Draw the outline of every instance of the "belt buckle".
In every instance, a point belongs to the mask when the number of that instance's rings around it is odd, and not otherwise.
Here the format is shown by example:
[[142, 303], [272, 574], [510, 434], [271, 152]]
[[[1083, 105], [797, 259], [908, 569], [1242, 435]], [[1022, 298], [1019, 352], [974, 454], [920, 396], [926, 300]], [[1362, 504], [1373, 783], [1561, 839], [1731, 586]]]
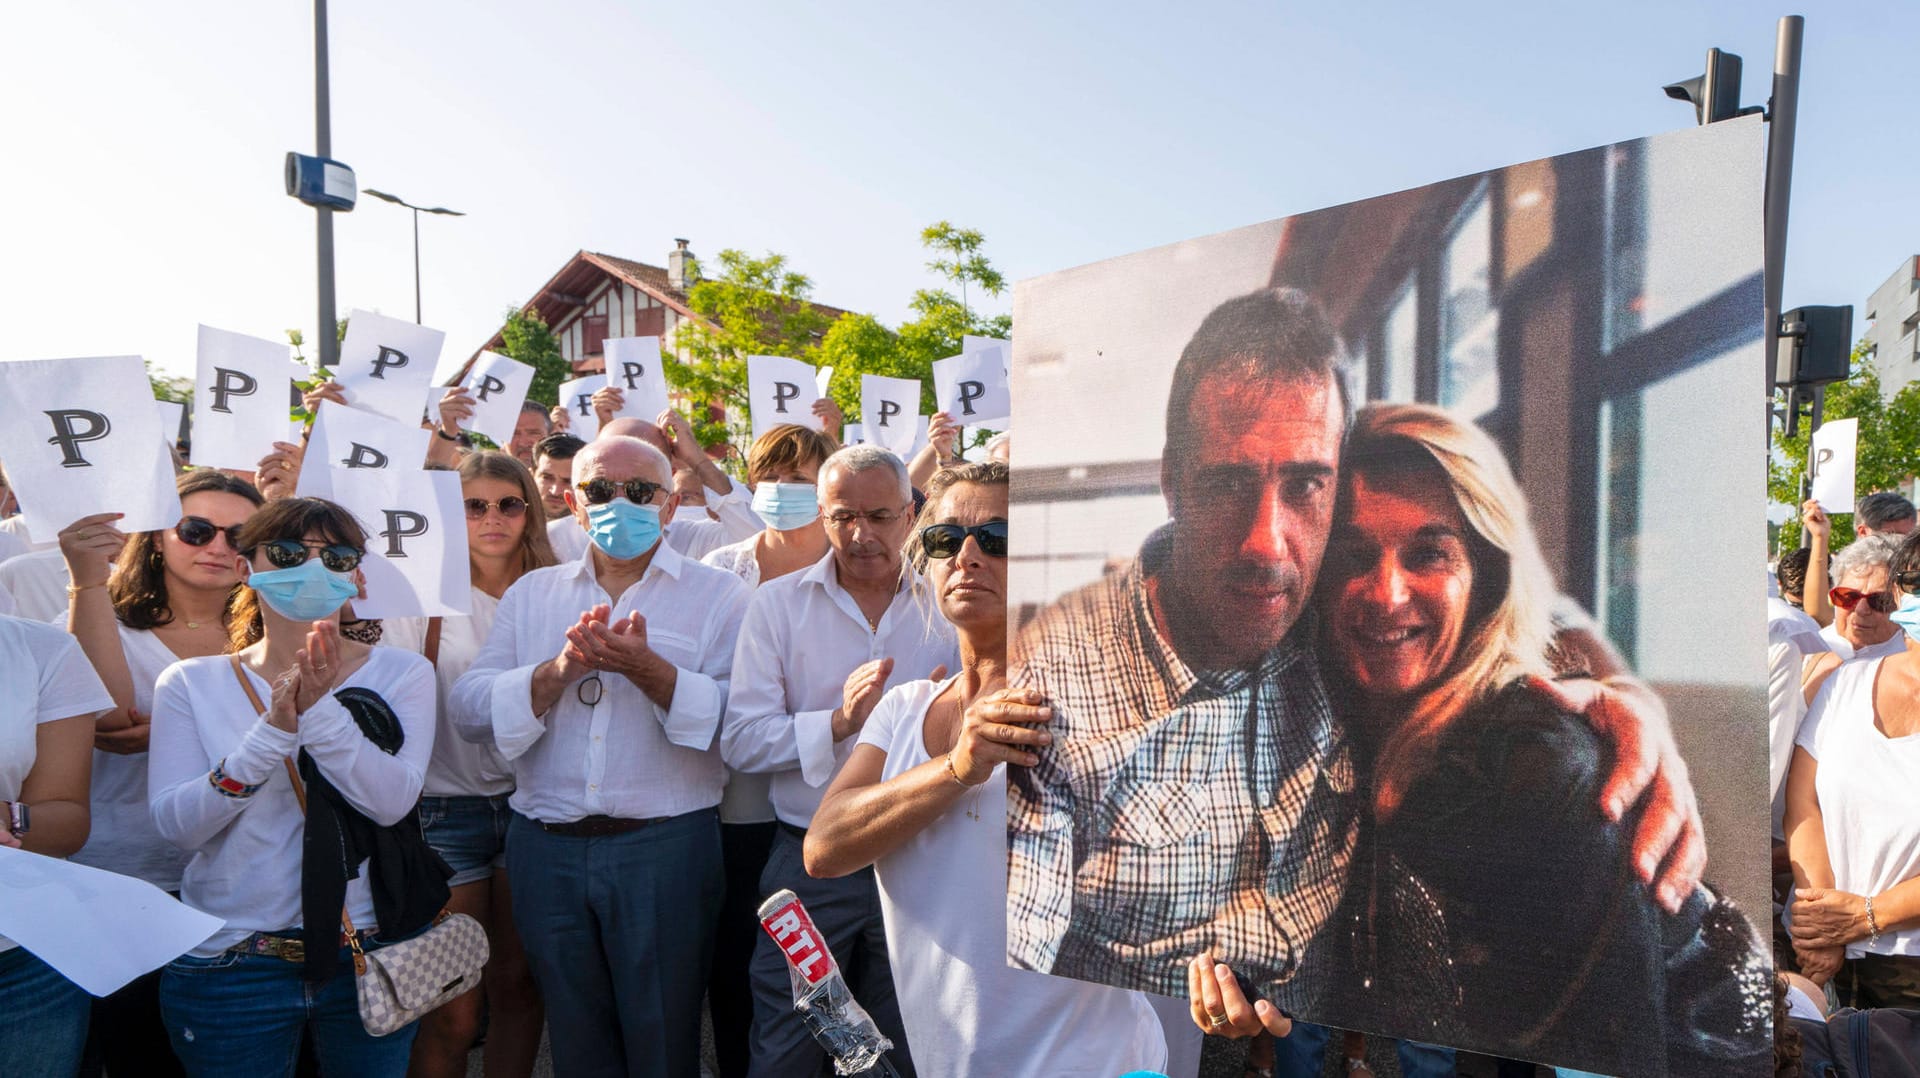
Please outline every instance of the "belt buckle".
[[304, 940], [296, 938], [283, 938], [278, 939], [277, 957], [290, 963], [304, 963]]

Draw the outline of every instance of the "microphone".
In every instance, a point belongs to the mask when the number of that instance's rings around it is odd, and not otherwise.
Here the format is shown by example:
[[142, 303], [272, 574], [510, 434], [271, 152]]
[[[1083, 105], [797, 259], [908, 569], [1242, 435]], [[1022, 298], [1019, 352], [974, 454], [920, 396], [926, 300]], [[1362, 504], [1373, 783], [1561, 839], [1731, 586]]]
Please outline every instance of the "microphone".
[[757, 911], [760, 922], [787, 960], [796, 1010], [808, 1030], [833, 1061], [838, 1075], [855, 1075], [879, 1065], [883, 1074], [897, 1078], [897, 1073], [883, 1056], [893, 1045], [851, 993], [834, 958], [796, 894], [784, 888], [765, 899]]

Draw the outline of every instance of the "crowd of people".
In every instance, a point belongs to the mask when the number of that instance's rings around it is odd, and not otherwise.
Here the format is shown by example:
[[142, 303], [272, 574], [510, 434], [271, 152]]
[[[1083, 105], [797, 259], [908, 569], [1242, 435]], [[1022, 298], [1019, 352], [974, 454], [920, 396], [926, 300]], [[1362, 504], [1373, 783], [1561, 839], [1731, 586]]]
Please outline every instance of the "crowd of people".
[[[176, 526], [128, 535], [113, 513], [86, 515], [49, 537], [0, 521], [0, 843], [143, 879], [226, 923], [190, 952], [100, 1000], [0, 937], [0, 1074], [463, 1074], [480, 1043], [488, 1075], [529, 1075], [545, 1036], [559, 1075], [699, 1075], [704, 1015], [722, 1076], [815, 1076], [833, 1065], [795, 1009], [787, 959], [754, 912], [766, 894], [794, 891], [905, 1075], [1194, 1074], [1203, 1034], [1256, 1040], [1254, 1059], [1285, 1074], [1318, 1074], [1332, 1032], [1288, 1017], [1302, 1003], [1393, 1026], [1414, 1006], [1432, 1019], [1398, 1047], [1406, 1074], [1452, 1074], [1450, 1043], [1525, 1039], [1635, 1073], [1708, 1073], [1753, 1059], [1755, 951], [1741, 915], [1702, 879], [1701, 826], [1657, 701], [1557, 599], [1501, 451], [1474, 426], [1422, 405], [1345, 408], [1330, 354], [1262, 356], [1240, 343], [1189, 372], [1247, 410], [1169, 407], [1169, 525], [1081, 606], [1029, 628], [1068, 627], [1067, 678], [1010, 670], [1008, 439], [967, 461], [945, 415], [916, 459], [840, 441], [837, 409], [754, 439], [734, 480], [681, 414], [616, 419], [617, 390], [601, 391], [602, 424], [584, 441], [530, 405], [505, 450], [473, 449], [459, 429], [473, 402], [449, 390], [425, 466], [457, 472], [468, 534], [470, 616], [359, 619], [368, 535], [345, 509], [294, 493], [304, 448], [280, 442], [251, 474], [183, 467]], [[1920, 544], [1911, 503], [1874, 494], [1855, 512], [1857, 538], [1828, 563], [1829, 521], [1809, 503], [1807, 552], [1781, 559], [1769, 612], [1779, 922], [1780, 1006], [1920, 1007], [1920, 836], [1901, 772], [1919, 743]], [[1103, 744], [1182, 767], [1210, 721], [1236, 722], [1275, 691], [1291, 711], [1301, 787], [1289, 820], [1250, 814], [1246, 843], [1195, 887], [1234, 888], [1233, 873], [1258, 861], [1251, 901], [1196, 904], [1159, 886], [1193, 867], [1094, 842], [1114, 909], [1069, 917], [1076, 864], [1003, 828], [1009, 806], [1077, 796], [1059, 762]], [[368, 1033], [356, 999], [356, 957], [427, 933], [449, 911], [478, 920], [491, 947], [480, 985], [396, 1032]], [[1137, 731], [1086, 731], [1083, 698], [1145, 709], [1169, 691], [1133, 677], [1135, 666], [1181, 683], [1191, 740], [1143, 749]], [[1181, 461], [1197, 445], [1252, 470], [1258, 519], [1200, 511], [1224, 462]], [[1216, 960], [1225, 909], [1254, 913], [1284, 972]], [[1100, 917], [1132, 924], [1159, 980], [1085, 973], [1117, 957]], [[1323, 844], [1327, 892], [1266, 877], [1294, 838]], [[1052, 895], [1032, 877], [1058, 869], [1057, 936], [1030, 938], [1007, 904]], [[1226, 634], [1206, 629], [1250, 565], [1273, 585]], [[1546, 965], [1582, 971], [1558, 997], [1510, 991]], [[1285, 788], [1287, 774], [1231, 768], [1192, 781]], [[1529, 932], [1493, 912], [1530, 886], [1523, 908], [1557, 910]], [[1176, 447], [1171, 434], [1199, 422], [1220, 428]], [[1277, 894], [1300, 905], [1268, 917], [1260, 903]], [[1435, 846], [1436, 818], [1461, 838]], [[326, 384], [307, 403], [344, 400]]]

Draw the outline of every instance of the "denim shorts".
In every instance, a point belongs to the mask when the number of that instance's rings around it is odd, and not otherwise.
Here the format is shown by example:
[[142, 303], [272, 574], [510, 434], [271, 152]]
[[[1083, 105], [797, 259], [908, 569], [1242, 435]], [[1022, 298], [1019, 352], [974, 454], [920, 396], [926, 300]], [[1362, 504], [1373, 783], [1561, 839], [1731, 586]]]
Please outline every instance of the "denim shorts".
[[507, 795], [494, 797], [476, 796], [428, 796], [422, 798], [419, 809], [421, 827], [429, 845], [445, 859], [454, 872], [448, 883], [457, 886], [484, 881], [505, 864], [505, 837], [510, 814]]

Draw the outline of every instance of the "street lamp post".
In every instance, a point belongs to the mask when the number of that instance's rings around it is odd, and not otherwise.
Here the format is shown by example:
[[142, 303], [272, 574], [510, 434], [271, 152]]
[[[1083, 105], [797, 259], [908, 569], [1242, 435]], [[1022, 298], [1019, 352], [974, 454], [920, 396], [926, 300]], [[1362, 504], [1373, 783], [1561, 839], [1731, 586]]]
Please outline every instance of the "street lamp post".
[[415, 206], [392, 194], [373, 189], [364, 189], [365, 194], [402, 206], [413, 211], [414, 268], [416, 299], [416, 323], [421, 325], [421, 297], [418, 217], [421, 212], [443, 215], [464, 216], [463, 212], [441, 207]]

